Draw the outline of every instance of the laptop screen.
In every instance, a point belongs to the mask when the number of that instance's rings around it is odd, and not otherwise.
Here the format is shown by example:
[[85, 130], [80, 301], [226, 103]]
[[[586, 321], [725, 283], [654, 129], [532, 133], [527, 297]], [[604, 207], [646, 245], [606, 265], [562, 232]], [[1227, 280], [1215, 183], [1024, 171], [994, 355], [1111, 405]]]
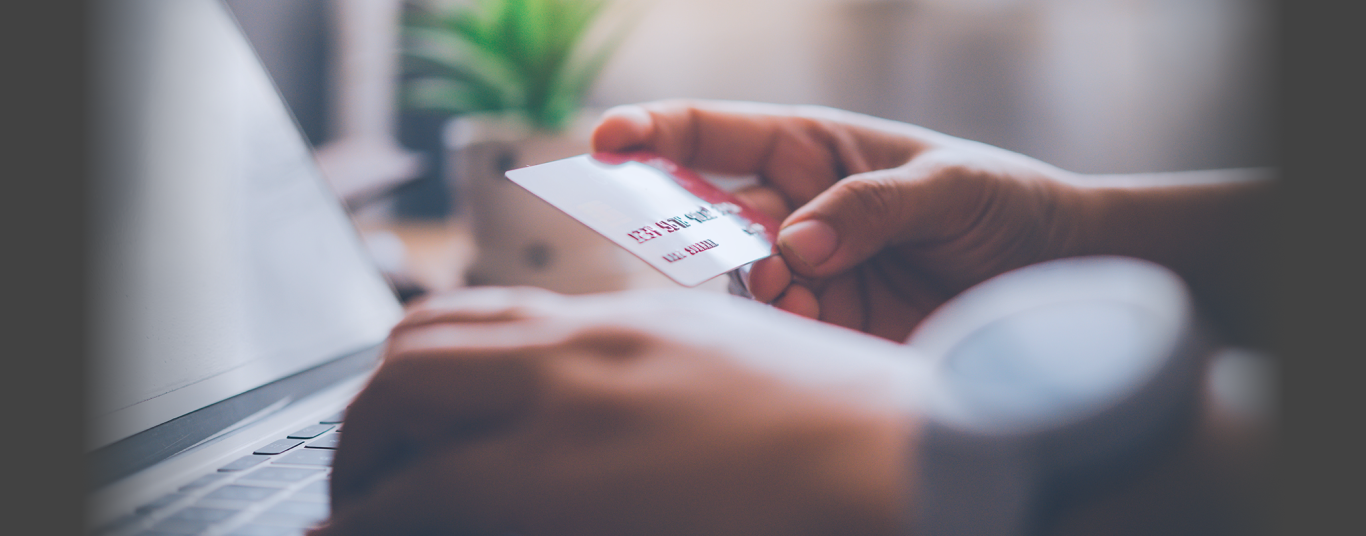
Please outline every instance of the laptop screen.
[[370, 261], [350, 219], [321, 176], [302, 133], [226, 7], [217, 0], [103, 0], [95, 4], [93, 49], [96, 89], [95, 161], [92, 206], [93, 267], [88, 402], [87, 450], [100, 448], [221, 400], [381, 342], [403, 313], [392, 289]]

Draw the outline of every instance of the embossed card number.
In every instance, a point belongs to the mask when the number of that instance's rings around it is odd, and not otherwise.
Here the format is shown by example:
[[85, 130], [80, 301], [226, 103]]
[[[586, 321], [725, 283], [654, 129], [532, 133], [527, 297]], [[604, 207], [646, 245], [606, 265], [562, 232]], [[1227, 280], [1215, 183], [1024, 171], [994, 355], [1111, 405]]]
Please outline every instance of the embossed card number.
[[747, 206], [686, 168], [651, 152], [587, 154], [505, 172], [509, 179], [634, 254], [680, 284], [691, 287], [772, 254], [778, 222]]

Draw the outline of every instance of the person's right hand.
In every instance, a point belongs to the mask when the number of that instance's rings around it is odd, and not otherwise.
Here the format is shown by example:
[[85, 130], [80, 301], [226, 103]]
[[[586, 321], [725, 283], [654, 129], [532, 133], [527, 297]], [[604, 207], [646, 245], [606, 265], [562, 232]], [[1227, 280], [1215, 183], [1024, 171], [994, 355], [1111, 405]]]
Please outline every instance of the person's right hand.
[[742, 200], [783, 221], [778, 237], [779, 255], [755, 263], [749, 276], [752, 295], [781, 309], [901, 342], [929, 312], [968, 287], [1014, 268], [1079, 253], [1084, 207], [1080, 189], [1070, 185], [1071, 173], [1006, 150], [905, 124], [828, 108], [729, 102], [665, 101], [610, 109], [595, 129], [592, 140], [594, 151], [652, 150], [687, 167], [718, 173], [758, 175], [761, 185], [737, 193]]
[[566, 297], [542, 289], [484, 287], [434, 295], [417, 301], [391, 333], [379, 369], [349, 407], [331, 478], [331, 520], [312, 536], [427, 535], [783, 535], [903, 535], [914, 522], [916, 446], [929, 360], [915, 350], [778, 311], [729, 295], [672, 288]]

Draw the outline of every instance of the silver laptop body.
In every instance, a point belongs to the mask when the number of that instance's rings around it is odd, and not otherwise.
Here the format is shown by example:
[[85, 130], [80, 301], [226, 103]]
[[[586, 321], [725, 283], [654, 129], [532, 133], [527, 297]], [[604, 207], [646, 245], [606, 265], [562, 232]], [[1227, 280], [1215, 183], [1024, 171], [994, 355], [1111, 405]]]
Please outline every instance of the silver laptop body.
[[87, 390], [88, 526], [97, 534], [298, 534], [327, 513], [326, 484], [342, 410], [372, 371], [384, 340], [403, 312], [393, 290], [368, 257], [346, 211], [321, 176], [305, 138], [227, 8], [218, 0], [101, 0], [94, 4], [92, 52], [96, 69], [96, 179], [92, 187], [93, 293]]

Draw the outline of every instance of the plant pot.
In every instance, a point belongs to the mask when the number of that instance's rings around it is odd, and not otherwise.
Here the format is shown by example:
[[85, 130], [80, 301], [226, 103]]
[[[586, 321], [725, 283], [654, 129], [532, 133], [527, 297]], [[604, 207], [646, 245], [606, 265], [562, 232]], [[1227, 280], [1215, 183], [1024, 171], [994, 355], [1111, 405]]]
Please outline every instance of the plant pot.
[[454, 118], [445, 126], [444, 137], [449, 162], [447, 176], [456, 199], [457, 217], [464, 219], [473, 236], [475, 258], [468, 264], [464, 276], [466, 285], [535, 286], [566, 294], [580, 294], [627, 289], [635, 274], [650, 267], [607, 239], [507, 179], [503, 173], [510, 169], [547, 162], [590, 152], [589, 136], [598, 113], [583, 111], [566, 131], [554, 134], [537, 131], [519, 117], [508, 114], [471, 114]]

